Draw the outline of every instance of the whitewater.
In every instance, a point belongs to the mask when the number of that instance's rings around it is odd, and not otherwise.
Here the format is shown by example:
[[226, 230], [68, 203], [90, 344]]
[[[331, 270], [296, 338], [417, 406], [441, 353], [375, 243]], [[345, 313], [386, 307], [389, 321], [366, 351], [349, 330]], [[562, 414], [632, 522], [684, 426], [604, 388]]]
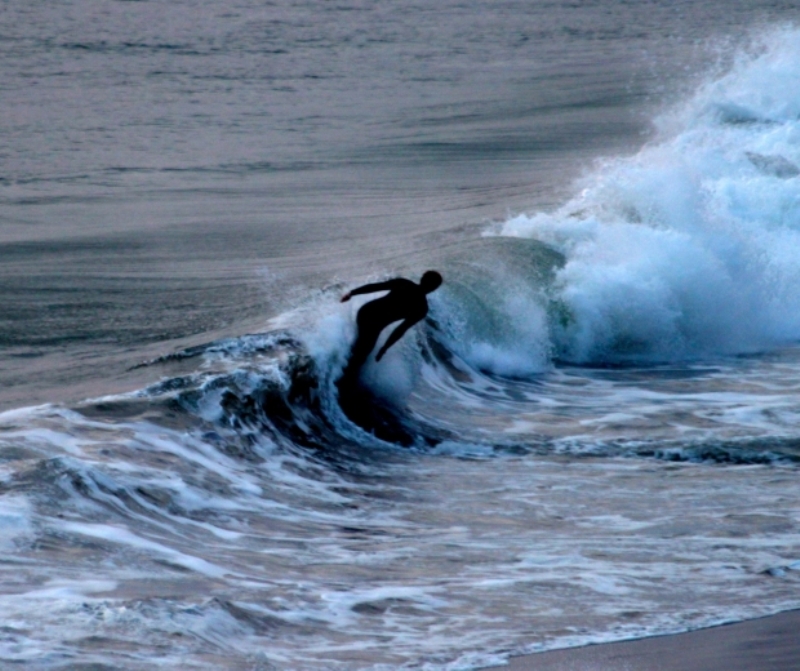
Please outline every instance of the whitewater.
[[[72, 336], [40, 342], [4, 317], [7, 387], [26, 400], [0, 412], [0, 664], [36, 669], [73, 668], [283, 670], [480, 669], [521, 653], [682, 631], [800, 608], [800, 90], [800, 29], [787, 23], [718, 49], [723, 55], [647, 121], [655, 128], [645, 139], [608, 153], [582, 152], [578, 176], [552, 188], [527, 210], [522, 187], [492, 193], [508, 214], [458, 227], [451, 222], [488, 195], [471, 189], [467, 204], [420, 199], [440, 220], [425, 235], [411, 222], [400, 254], [389, 255], [375, 232], [377, 252], [329, 241], [330, 259], [318, 251], [330, 230], [311, 226], [326, 210], [310, 195], [299, 238], [287, 237], [268, 270], [246, 259], [231, 272], [219, 229], [207, 227], [201, 255], [172, 264], [169, 304], [146, 314], [133, 306], [119, 318], [131, 336], [86, 335], [111, 300], [97, 288], [94, 314], [65, 313]], [[22, 240], [23, 213], [61, 207], [78, 219], [100, 207], [91, 236], [110, 211], [148, 212], [158, 246], [184, 239], [158, 227], [156, 214], [174, 210], [175, 232], [188, 228], [186, 203], [227, 192], [235, 220], [258, 220], [249, 172], [269, 175], [275, 199], [302, 199], [310, 172], [346, 191], [340, 165], [275, 167], [205, 168], [193, 148], [182, 167], [139, 164], [111, 171], [104, 149], [84, 175], [70, 167], [30, 180], [33, 162], [3, 183], [5, 209], [19, 214], [1, 248], [43, 278], [45, 261], [30, 261], [51, 235], [44, 227]], [[369, 297], [339, 303], [345, 290], [398, 273], [416, 280], [428, 267], [441, 271], [446, 283], [429, 297], [430, 316], [361, 376], [371, 398], [413, 441], [401, 446], [379, 427], [359, 425], [341, 410], [336, 384], [355, 336], [354, 313]], [[122, 69], [143, 49], [179, 51], [178, 58], [229, 58], [242, 68], [254, 54], [252, 40], [234, 59], [224, 39], [192, 42], [180, 29], [169, 47], [131, 39], [120, 47], [110, 27], [101, 41], [69, 42], [78, 62], [106, 55]], [[157, 280], [120, 255], [119, 286], [120, 301], [130, 305]], [[82, 193], [108, 181], [132, 194], [126, 202]], [[225, 287], [196, 300], [195, 277], [206, 273]], [[394, 208], [383, 187], [353, 208]], [[334, 135], [355, 122], [312, 115], [313, 122]], [[207, 306], [220, 306], [218, 323], [195, 325]], [[295, 16], [270, 28], [315, 31]], [[95, 244], [96, 238], [73, 238], [66, 253]], [[64, 277], [81, 278], [77, 251]], [[227, 312], [230, 295], [243, 296], [241, 312]], [[155, 184], [164, 172], [173, 183], [165, 196]], [[299, 181], [284, 195], [285, 168]], [[174, 322], [157, 323], [169, 309], [182, 312]], [[127, 223], [112, 232], [128, 245]], [[143, 14], [137, 31], [156, 30]], [[62, 403], [59, 388], [81, 397]], [[208, 205], [215, 222], [227, 208]], [[25, 386], [38, 375], [51, 386]], [[203, 196], [186, 184], [203, 180]], [[380, 137], [386, 152], [397, 137]]]

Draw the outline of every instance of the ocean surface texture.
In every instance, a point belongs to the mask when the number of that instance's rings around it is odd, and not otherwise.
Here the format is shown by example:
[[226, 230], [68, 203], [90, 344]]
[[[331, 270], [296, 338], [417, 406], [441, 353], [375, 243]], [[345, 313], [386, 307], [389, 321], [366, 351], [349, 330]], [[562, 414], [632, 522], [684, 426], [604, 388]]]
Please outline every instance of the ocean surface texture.
[[[39, 670], [340, 671], [464, 671], [502, 662], [512, 654], [691, 629], [800, 607], [800, 5], [788, 0], [438, 0], [141, 0], [9, 0], [0, 14], [0, 667]], [[349, 288], [399, 274], [416, 279], [429, 267], [445, 275], [426, 320], [361, 375], [367, 393], [341, 400], [337, 384], [355, 335], [354, 313], [370, 297], [338, 302]]]

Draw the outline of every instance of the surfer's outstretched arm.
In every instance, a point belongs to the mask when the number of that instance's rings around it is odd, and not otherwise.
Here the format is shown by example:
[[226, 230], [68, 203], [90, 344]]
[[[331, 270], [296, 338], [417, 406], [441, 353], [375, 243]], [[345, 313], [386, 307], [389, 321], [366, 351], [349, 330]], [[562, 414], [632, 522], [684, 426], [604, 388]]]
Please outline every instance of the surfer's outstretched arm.
[[394, 329], [384, 344], [376, 355], [376, 361], [380, 361], [383, 356], [390, 347], [394, 344], [415, 324], [421, 320], [417, 319], [406, 319]]
[[387, 281], [367, 284], [352, 290], [348, 292], [342, 297], [341, 302], [347, 302], [352, 296], [377, 292], [382, 291], [388, 291], [393, 288], [394, 280], [389, 280]]

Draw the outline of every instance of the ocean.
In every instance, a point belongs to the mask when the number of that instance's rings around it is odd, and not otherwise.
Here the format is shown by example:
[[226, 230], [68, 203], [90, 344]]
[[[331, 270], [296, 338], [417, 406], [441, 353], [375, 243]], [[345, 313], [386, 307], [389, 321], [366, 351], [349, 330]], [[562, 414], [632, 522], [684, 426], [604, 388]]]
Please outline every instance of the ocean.
[[[800, 5], [792, 1], [465, 0], [274, 0], [76, 0], [30, 3], [11, 0], [0, 14], [0, 667], [41, 670], [465, 670], [501, 664], [512, 655], [693, 629], [800, 608]], [[361, 375], [360, 413], [343, 412], [337, 384], [355, 336], [355, 313], [370, 297], [339, 300], [356, 286], [400, 275], [416, 280], [427, 268], [441, 271], [445, 284], [430, 296], [429, 316]]]

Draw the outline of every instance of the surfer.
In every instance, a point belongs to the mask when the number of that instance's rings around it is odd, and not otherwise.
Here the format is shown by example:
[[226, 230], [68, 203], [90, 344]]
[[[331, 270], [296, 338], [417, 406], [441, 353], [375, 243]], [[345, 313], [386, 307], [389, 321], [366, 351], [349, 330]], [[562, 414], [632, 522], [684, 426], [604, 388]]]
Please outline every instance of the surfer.
[[388, 349], [392, 346], [413, 326], [424, 318], [428, 312], [427, 295], [437, 289], [442, 283], [442, 277], [437, 271], [426, 271], [418, 284], [406, 278], [396, 278], [381, 282], [368, 284], [349, 291], [340, 300], [347, 303], [353, 296], [384, 291], [389, 293], [363, 305], [358, 311], [356, 319], [358, 333], [343, 374], [337, 381], [340, 407], [351, 421], [382, 440], [407, 446], [414, 445], [415, 436], [403, 422], [404, 411], [377, 398], [359, 382], [359, 372], [374, 348], [383, 330], [395, 322], [400, 322], [390, 334], [376, 356], [376, 360], [380, 361]]
[[414, 325], [423, 319], [428, 313], [427, 295], [437, 289], [443, 282], [441, 274], [431, 269], [422, 275], [419, 284], [404, 278], [396, 278], [382, 282], [368, 284], [355, 289], [342, 296], [341, 302], [349, 301], [352, 296], [383, 291], [390, 293], [367, 303], [359, 309], [356, 320], [358, 329], [357, 337], [351, 351], [344, 377], [355, 375], [367, 359], [375, 346], [382, 331], [393, 322], [403, 320], [392, 332], [375, 357], [379, 362], [388, 349], [393, 345]]

